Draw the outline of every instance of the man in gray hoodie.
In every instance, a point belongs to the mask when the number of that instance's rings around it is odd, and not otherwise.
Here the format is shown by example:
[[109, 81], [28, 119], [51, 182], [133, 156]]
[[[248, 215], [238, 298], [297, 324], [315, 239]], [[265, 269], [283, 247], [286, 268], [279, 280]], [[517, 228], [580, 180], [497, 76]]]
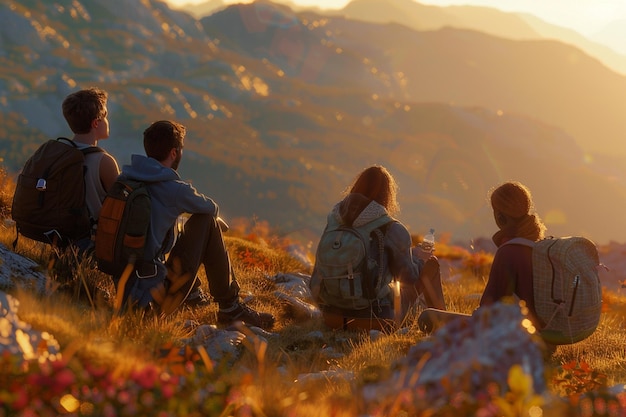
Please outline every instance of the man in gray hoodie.
[[[232, 273], [230, 260], [224, 243], [218, 217], [218, 206], [212, 199], [200, 193], [190, 184], [182, 180], [177, 171], [182, 155], [186, 130], [184, 126], [172, 121], [156, 121], [144, 131], [144, 148], [147, 156], [132, 154], [131, 165], [123, 166], [121, 177], [146, 182], [151, 198], [151, 223], [143, 260], [137, 263], [135, 272], [126, 283], [124, 294], [124, 303], [144, 308], [154, 303], [165, 316], [177, 309], [198, 285], [196, 274], [200, 264], [204, 265], [211, 295], [219, 306], [218, 321], [224, 325], [240, 320], [247, 324], [268, 329], [274, 325], [274, 316], [268, 313], [260, 313], [241, 303], [239, 296], [239, 286]], [[175, 239], [175, 232], [178, 216], [184, 213], [190, 214], [181, 233]]]

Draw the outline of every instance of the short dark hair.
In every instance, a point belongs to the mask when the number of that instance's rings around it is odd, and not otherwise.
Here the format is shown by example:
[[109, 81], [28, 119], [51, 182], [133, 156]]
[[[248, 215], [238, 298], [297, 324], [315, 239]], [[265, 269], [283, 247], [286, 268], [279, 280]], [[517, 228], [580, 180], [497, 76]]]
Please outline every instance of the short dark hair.
[[163, 120], [152, 123], [144, 132], [143, 137], [144, 150], [147, 156], [155, 159], [158, 161], [162, 161], [166, 159], [168, 154], [172, 148], [182, 149], [186, 132], [186, 128], [181, 124], [173, 121]]
[[91, 87], [73, 93], [67, 96], [62, 104], [62, 109], [64, 117], [73, 133], [78, 134], [90, 133], [92, 121], [107, 117], [107, 102], [108, 96], [105, 91], [96, 87]]

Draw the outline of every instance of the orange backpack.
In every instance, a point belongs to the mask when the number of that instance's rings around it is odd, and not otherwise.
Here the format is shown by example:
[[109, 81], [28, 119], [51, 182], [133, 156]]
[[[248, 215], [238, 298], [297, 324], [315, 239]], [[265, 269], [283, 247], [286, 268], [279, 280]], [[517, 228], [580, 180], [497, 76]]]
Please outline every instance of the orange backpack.
[[144, 182], [131, 180], [119, 176], [105, 198], [100, 213], [95, 238], [95, 257], [98, 265], [98, 269], [105, 273], [115, 276], [121, 274], [127, 265], [143, 259], [145, 245], [150, 224], [151, 202], [147, 187]]

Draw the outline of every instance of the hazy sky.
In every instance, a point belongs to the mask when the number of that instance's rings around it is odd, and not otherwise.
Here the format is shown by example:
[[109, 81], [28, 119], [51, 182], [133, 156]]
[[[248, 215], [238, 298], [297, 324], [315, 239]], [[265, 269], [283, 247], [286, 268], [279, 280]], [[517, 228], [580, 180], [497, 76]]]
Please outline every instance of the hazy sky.
[[[464, 0], [423, 0], [418, 3], [443, 6], [455, 4], [467, 4], [494, 7], [504, 11], [527, 12], [535, 15], [550, 23], [574, 29], [583, 34], [590, 35], [599, 30], [610, 20], [626, 19], [626, 0]], [[299, 5], [314, 5], [322, 8], [339, 9], [346, 5], [351, 0], [290, 0]], [[207, 0], [167, 0], [171, 5], [190, 3], [200, 3]], [[224, 0], [228, 3], [240, 3], [249, 1]]]

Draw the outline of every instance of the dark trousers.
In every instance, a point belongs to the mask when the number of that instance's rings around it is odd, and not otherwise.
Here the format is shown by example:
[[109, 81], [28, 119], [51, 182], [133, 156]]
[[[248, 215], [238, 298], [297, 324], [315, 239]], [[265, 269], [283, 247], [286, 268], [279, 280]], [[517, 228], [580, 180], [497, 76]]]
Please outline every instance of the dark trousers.
[[189, 274], [191, 280], [180, 290], [188, 292], [200, 286], [200, 282], [196, 275], [200, 265], [204, 265], [210, 294], [221, 306], [230, 306], [238, 299], [239, 286], [233, 275], [231, 264], [224, 242], [221, 230], [214, 216], [207, 214], [193, 214], [187, 221], [173, 248], [170, 253], [166, 263], [168, 271], [172, 270], [178, 272], [175, 263], [179, 261], [183, 274]]
[[[229, 307], [238, 300], [239, 286], [233, 275], [229, 256], [225, 247], [221, 230], [215, 218], [209, 214], [192, 214], [186, 223], [169, 255], [165, 264], [156, 261], [139, 263], [129, 277], [125, 287], [123, 305], [127, 306], [128, 302], [140, 308], [147, 307], [153, 299], [150, 291], [164, 282], [166, 275], [171, 285], [180, 288], [178, 291], [188, 294], [201, 284], [196, 275], [200, 265], [204, 265], [210, 294], [219, 303], [220, 307]], [[115, 278], [115, 283], [119, 282], [119, 277]]]

